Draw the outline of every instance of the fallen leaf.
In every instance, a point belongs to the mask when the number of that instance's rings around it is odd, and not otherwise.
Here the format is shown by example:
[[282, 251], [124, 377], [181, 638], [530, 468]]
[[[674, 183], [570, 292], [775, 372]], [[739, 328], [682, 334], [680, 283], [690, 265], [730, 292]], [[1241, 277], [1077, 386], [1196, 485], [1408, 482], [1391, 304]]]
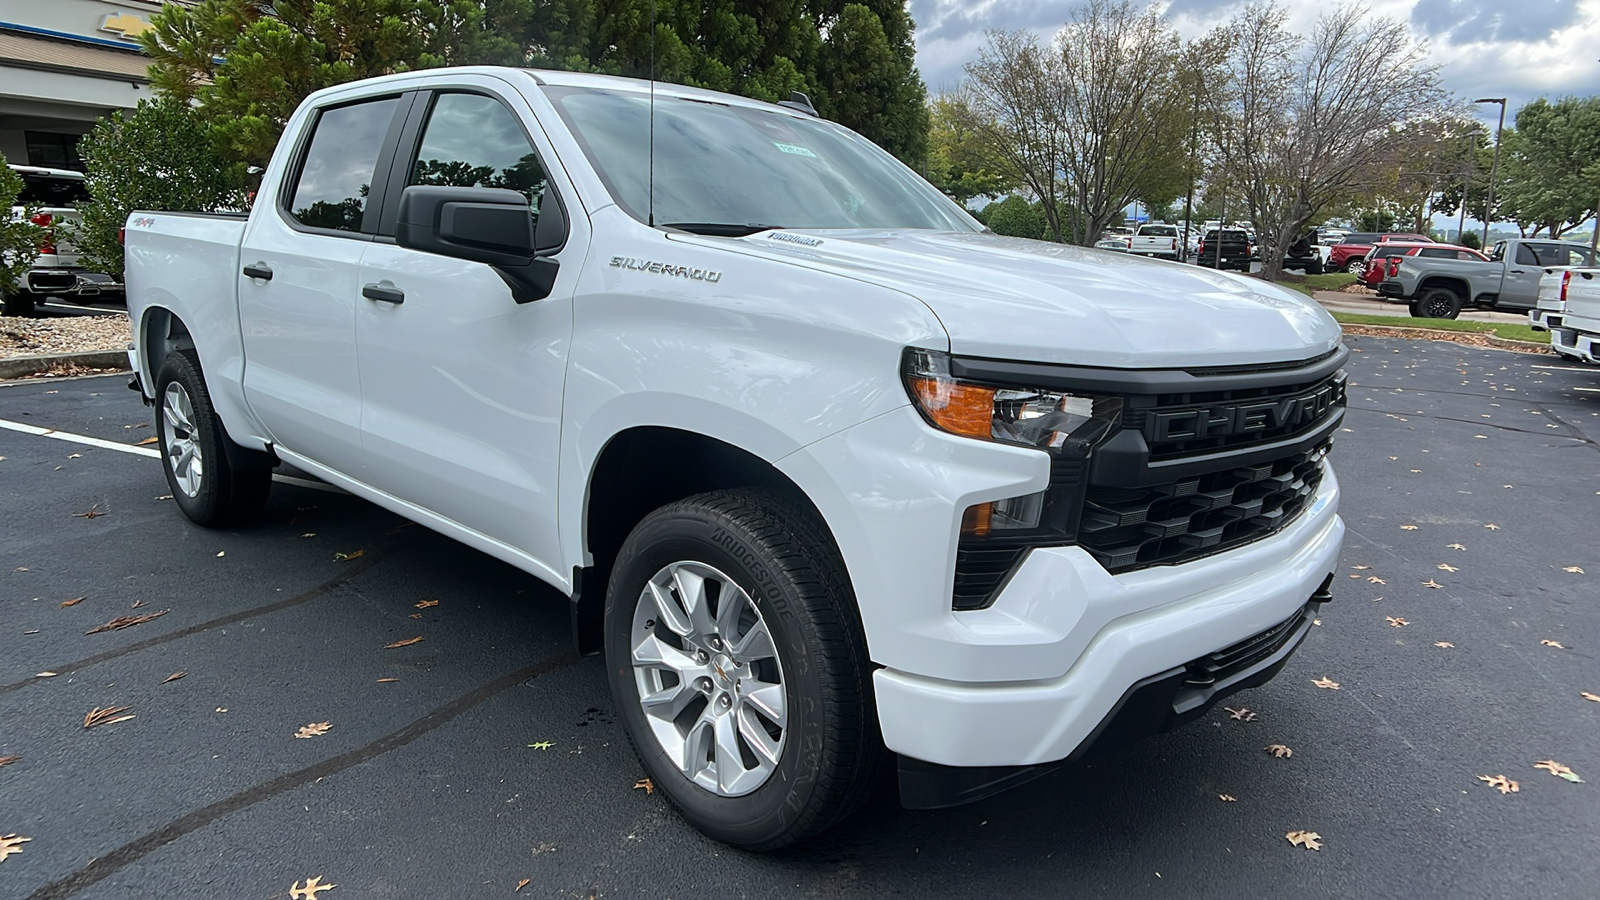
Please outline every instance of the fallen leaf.
[[72, 598], [61, 602], [58, 608], [66, 608], [74, 606], [87, 599], [85, 595], [80, 597]]
[[519, 881], [514, 889], [514, 892], [519, 892], [532, 881], [525, 878]]
[[1236, 798], [1230, 795], [1226, 794], [1218, 794], [1218, 800], [1225, 802], [1236, 802]]
[[331, 722], [321, 722], [319, 723], [311, 723], [300, 727], [294, 735], [294, 738], [301, 739], [307, 739], [325, 734], [331, 729]]
[[1467, 548], [1463, 545], [1459, 543], [1452, 543], [1446, 546], [1449, 549], [1454, 549], [1460, 551], [1465, 552]]
[[653, 794], [655, 787], [652, 780], [648, 777], [639, 779], [633, 786], [633, 789], [644, 789], [649, 794]]
[[152, 436], [138, 442], [137, 442], [136, 446], [144, 446], [158, 443], [160, 439], [156, 436]]
[[58, 673], [51, 671], [44, 671], [36, 673], [36, 677], [43, 678], [56, 677]]
[[541, 741], [539, 742], [533, 743], [526, 745], [530, 748], [541, 750], [547, 750], [553, 746], [554, 742], [550, 741]]
[[1487, 523], [1484, 527], [1490, 530], [1501, 530], [1499, 526], [1493, 523]]
[[1492, 776], [1478, 776], [1478, 780], [1485, 782], [1487, 785], [1500, 791], [1503, 795], [1519, 791], [1520, 789], [1518, 782], [1508, 779], [1504, 774]]
[[1349, 567], [1356, 570], [1367, 570], [1371, 567], [1364, 565], [1356, 565]]
[[1438, 641], [1434, 643], [1434, 646], [1441, 648], [1452, 648], [1455, 646], [1453, 643], [1446, 641]]
[[1312, 850], [1321, 850], [1321, 835], [1314, 832], [1297, 830], [1286, 833], [1286, 837], [1292, 845], [1299, 846]]
[[137, 600], [132, 604], [130, 608], [137, 609], [147, 605], [144, 600]]
[[348, 553], [338, 552], [334, 553], [334, 562], [346, 561], [358, 558], [364, 556], [364, 549], [359, 549]]
[[394, 649], [409, 646], [420, 642], [424, 640], [424, 636], [419, 636], [401, 640], [385, 645], [385, 649]]
[[1536, 763], [1533, 768], [1547, 770], [1552, 774], [1574, 783], [1583, 783], [1581, 778], [1576, 775], [1570, 767], [1553, 760], [1544, 760]]
[[298, 880], [292, 886], [289, 893], [290, 900], [318, 900], [317, 895], [320, 891], [329, 890], [338, 886], [334, 884], [321, 884], [321, 875], [306, 880], [303, 888]]
[[1401, 530], [1406, 530], [1411, 531], [1418, 530], [1418, 526], [1413, 524], [1406, 524], [1400, 526]]
[[172, 494], [168, 494], [166, 495], [161, 495], [153, 498], [158, 501], [172, 500]]
[[0, 756], [0, 767], [12, 764], [20, 761], [22, 757], [20, 755], [10, 754], [11, 755]]
[[1425, 587], [1433, 589], [1441, 589], [1442, 585], [1436, 582], [1434, 579], [1430, 578], [1430, 579], [1420, 584]]
[[1446, 564], [1441, 563], [1437, 567], [1439, 570], [1453, 573], [1459, 571], [1458, 567], [1456, 567]]
[[1578, 566], [1570, 566], [1564, 567], [1563, 571], [1570, 573], [1585, 574], [1585, 570]]
[[76, 459], [81, 458], [81, 454], [74, 453], [69, 455], [68, 459]]
[[300, 534], [299, 537], [303, 539], [314, 538], [316, 535], [316, 533], [311, 533], [309, 532]]
[[422, 599], [413, 606], [419, 609], [424, 609], [438, 606], [440, 601], [436, 599]]
[[1369, 583], [1380, 584], [1386, 584], [1385, 580], [1377, 576], [1370, 576], [1366, 579]]
[[393, 683], [398, 681], [399, 679], [395, 677], [385, 677], [383, 678], [379, 678], [376, 683]]
[[1230, 719], [1248, 722], [1257, 719], [1257, 714], [1247, 708], [1234, 709], [1229, 707], [1224, 707], [1225, 710], [1230, 713]]
[[1335, 690], [1341, 690], [1340, 683], [1330, 680], [1325, 676], [1312, 681], [1313, 684], [1320, 688]]
[[216, 713], [228, 713], [228, 708], [219, 706], [215, 710]]
[[1277, 758], [1288, 758], [1292, 757], [1292, 749], [1285, 745], [1279, 744], [1272, 744], [1262, 749]]
[[1558, 649], [1565, 649], [1563, 645], [1559, 642], [1551, 639], [1542, 639], [1541, 642], [1542, 645]]
[[1322, 624], [1322, 620], [1318, 619], [1314, 619], [1312, 623], [1315, 626], [1319, 626]]
[[178, 680], [186, 676], [186, 670], [181, 670], [171, 674], [164, 679], [160, 684], [164, 684]]
[[0, 862], [11, 855], [20, 854], [23, 849], [20, 845], [33, 839], [13, 833], [0, 836]]
[[408, 616], [408, 618], [413, 619], [422, 619], [422, 613], [413, 613]]
[[75, 517], [80, 517], [90, 519], [101, 516], [106, 515], [106, 513], [100, 510], [99, 504], [94, 504], [89, 510], [83, 513], [71, 514]]
[[84, 718], [83, 728], [87, 729], [101, 725], [110, 724], [131, 719], [134, 715], [119, 715], [132, 707], [130, 706], [120, 706], [122, 707], [93, 708]]
[[170, 610], [162, 610], [154, 613], [136, 616], [123, 616], [115, 618], [84, 633], [92, 634], [126, 628], [152, 620], [166, 614]]
[[1600, 702], [1600, 695], [1585, 691], [1580, 693], [1584, 699], [1596, 702]]
[[1488, 435], [1476, 434], [1473, 438], [1480, 439], [1487, 439]]
[[1386, 617], [1387, 622], [1392, 627], [1399, 628], [1410, 624], [1408, 620], [1398, 617]]

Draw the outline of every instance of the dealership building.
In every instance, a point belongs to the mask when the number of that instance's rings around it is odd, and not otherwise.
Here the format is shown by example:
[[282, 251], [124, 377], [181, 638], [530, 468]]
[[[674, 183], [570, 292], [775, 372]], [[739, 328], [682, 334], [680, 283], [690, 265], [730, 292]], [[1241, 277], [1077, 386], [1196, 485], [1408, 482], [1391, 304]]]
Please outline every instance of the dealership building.
[[9, 162], [48, 167], [81, 169], [76, 142], [103, 117], [118, 109], [134, 109], [139, 100], [153, 97], [146, 70], [150, 60], [140, 50], [135, 37], [150, 26], [150, 17], [165, 5], [159, 0], [0, 0], [0, 152]]

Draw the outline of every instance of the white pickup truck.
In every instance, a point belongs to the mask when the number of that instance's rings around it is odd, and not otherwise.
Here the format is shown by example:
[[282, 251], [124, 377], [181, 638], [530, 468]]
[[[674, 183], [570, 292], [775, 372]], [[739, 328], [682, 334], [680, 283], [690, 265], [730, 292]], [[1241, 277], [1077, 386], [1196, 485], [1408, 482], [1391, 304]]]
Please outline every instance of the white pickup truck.
[[1541, 279], [1536, 307], [1529, 314], [1530, 326], [1537, 330], [1548, 330], [1551, 334], [1551, 347], [1557, 354], [1593, 364], [1600, 364], [1600, 267], [1560, 267], [1546, 269]]
[[1130, 237], [1129, 252], [1135, 255], [1164, 259], [1172, 261], [1182, 261], [1185, 252], [1181, 245], [1180, 230], [1177, 226], [1163, 223], [1140, 225], [1135, 234]]
[[615, 705], [653, 782], [705, 833], [743, 847], [773, 849], [818, 833], [862, 803], [893, 752], [904, 804], [925, 809], [981, 798], [1071, 761], [1196, 718], [1227, 694], [1271, 679], [1301, 642], [1329, 591], [1343, 536], [1336, 480], [1325, 458], [1344, 411], [1344, 346], [1332, 317], [1302, 296], [1244, 277], [992, 234], [876, 145], [815, 115], [802, 96], [779, 106], [700, 90], [592, 75], [466, 67], [399, 74], [314, 93], [291, 118], [248, 217], [135, 211], [125, 232], [137, 386], [152, 405], [175, 503], [200, 524], [242, 523], [263, 509], [273, 465], [284, 462], [528, 571], [570, 597], [579, 647], [604, 650]]

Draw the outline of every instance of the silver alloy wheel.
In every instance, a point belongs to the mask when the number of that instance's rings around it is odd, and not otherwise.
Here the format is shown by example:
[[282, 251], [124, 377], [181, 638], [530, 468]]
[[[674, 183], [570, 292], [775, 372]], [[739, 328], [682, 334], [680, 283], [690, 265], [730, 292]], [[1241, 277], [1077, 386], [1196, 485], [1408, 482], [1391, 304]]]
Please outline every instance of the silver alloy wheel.
[[681, 561], [666, 565], [647, 582], [635, 610], [631, 635], [634, 677], [643, 712], [658, 745], [688, 779], [716, 795], [731, 797], [751, 793], [768, 780], [782, 755], [787, 731], [786, 691], [780, 660], [766, 623], [749, 595], [729, 576], [703, 562]]
[[1359, 279], [1363, 276], [1365, 269], [1365, 264], [1364, 260], [1351, 260], [1346, 267], [1346, 271], [1350, 274], [1354, 275]]
[[187, 392], [181, 384], [172, 382], [167, 385], [163, 395], [162, 412], [166, 427], [166, 458], [178, 486], [186, 496], [193, 498], [200, 492], [204, 474], [203, 456], [194, 424], [193, 405]]

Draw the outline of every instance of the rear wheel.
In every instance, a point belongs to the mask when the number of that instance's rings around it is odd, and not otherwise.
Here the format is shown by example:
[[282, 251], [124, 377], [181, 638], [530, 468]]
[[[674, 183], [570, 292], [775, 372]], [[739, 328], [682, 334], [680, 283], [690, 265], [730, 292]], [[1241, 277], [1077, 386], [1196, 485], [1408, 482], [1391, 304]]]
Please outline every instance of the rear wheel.
[[648, 774], [693, 825], [717, 840], [754, 850], [778, 849], [815, 835], [856, 809], [873, 788], [884, 752], [871, 699], [871, 671], [843, 564], [815, 513], [774, 492], [744, 490], [707, 493], [670, 504], [648, 515], [625, 540], [612, 573], [605, 608], [606, 660], [616, 706]]
[[165, 473], [174, 501], [191, 520], [206, 527], [242, 524], [254, 519], [265, 504], [271, 485], [270, 468], [237, 469], [229, 462], [227, 445], [232, 443], [213, 407], [194, 350], [183, 349], [168, 354], [156, 378], [156, 425]]
[[1360, 278], [1365, 270], [1365, 263], [1364, 259], [1357, 257], [1349, 260], [1345, 265], [1345, 271]]
[[37, 314], [35, 294], [19, 288], [9, 290], [0, 290], [0, 315], [23, 317], [31, 317]]
[[1413, 316], [1423, 318], [1456, 319], [1463, 307], [1463, 300], [1460, 294], [1453, 289], [1445, 287], [1434, 287], [1423, 290], [1413, 305]]

